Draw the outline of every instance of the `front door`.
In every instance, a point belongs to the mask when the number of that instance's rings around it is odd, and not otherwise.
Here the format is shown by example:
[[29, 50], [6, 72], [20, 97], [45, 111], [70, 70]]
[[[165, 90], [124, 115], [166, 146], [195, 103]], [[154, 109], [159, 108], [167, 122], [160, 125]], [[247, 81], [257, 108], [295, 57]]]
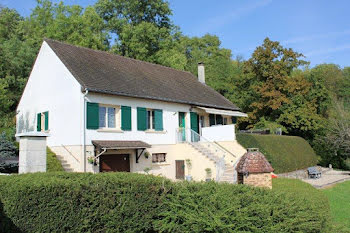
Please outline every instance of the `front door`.
[[106, 155], [101, 155], [100, 160], [100, 172], [130, 172], [130, 163], [129, 154], [108, 154]]
[[181, 133], [181, 138], [183, 142], [186, 141], [185, 123], [185, 113], [183, 112], [179, 112], [179, 133]]
[[176, 179], [184, 179], [185, 173], [185, 169], [184, 160], [177, 160], [175, 161], [176, 163]]

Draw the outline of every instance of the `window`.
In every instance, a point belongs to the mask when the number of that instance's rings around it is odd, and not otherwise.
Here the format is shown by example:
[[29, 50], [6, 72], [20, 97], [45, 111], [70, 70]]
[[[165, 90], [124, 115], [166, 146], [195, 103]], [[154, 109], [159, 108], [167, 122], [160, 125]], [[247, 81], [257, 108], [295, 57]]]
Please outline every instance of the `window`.
[[154, 110], [150, 110], [152, 109], [148, 110], [147, 111], [147, 129], [155, 129], [155, 117]]
[[200, 116], [200, 125], [202, 128], [205, 127], [205, 120], [204, 116]]
[[116, 121], [116, 119], [117, 115], [116, 114], [117, 112], [115, 107], [113, 107], [101, 106], [100, 104], [99, 109], [99, 128], [117, 128]]
[[117, 129], [117, 130], [121, 129], [125, 131], [127, 130], [131, 130], [131, 107], [127, 106], [118, 106], [98, 104], [98, 103], [87, 102], [86, 117], [86, 128], [89, 129]]
[[152, 163], [161, 163], [166, 162], [166, 153], [153, 153], [152, 156]]
[[223, 118], [223, 125], [227, 125], [228, 124], [228, 120], [225, 116], [225, 118]]
[[[222, 115], [213, 114], [209, 114], [209, 120], [210, 126], [215, 125], [222, 125], [225, 123], [223, 122], [224, 120], [222, 116]], [[227, 119], [226, 120], [227, 122]]]
[[49, 129], [49, 113], [48, 111], [46, 112], [38, 113], [37, 116], [37, 131], [48, 131]]
[[148, 109], [141, 107], [137, 107], [137, 127], [139, 131], [151, 130], [158, 131], [163, 131], [163, 114], [162, 110], [158, 109]]

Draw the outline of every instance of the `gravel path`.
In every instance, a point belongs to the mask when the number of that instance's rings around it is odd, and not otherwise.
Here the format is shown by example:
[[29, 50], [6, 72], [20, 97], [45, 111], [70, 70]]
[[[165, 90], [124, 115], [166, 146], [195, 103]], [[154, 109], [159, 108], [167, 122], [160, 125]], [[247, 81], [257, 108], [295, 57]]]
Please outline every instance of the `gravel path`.
[[317, 167], [321, 172], [322, 174], [321, 178], [315, 179], [309, 179], [308, 176], [307, 171], [306, 169], [302, 170], [300, 170], [288, 173], [278, 174], [279, 177], [294, 178], [299, 179], [310, 184], [316, 188], [325, 188], [331, 185], [349, 180], [350, 180], [350, 171], [344, 171], [334, 170], [329, 168]]

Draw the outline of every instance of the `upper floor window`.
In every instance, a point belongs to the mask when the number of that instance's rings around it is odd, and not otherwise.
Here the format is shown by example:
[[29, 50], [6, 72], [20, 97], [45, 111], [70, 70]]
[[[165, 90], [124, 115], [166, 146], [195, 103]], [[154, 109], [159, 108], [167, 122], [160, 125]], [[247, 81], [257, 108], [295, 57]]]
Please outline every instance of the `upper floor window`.
[[148, 109], [141, 107], [137, 107], [137, 127], [139, 131], [153, 130], [158, 131], [163, 131], [163, 111], [160, 109]]
[[[224, 120], [222, 115], [214, 114], [209, 114], [209, 120], [210, 126], [215, 125], [222, 125], [224, 124]], [[227, 123], [227, 120], [226, 121]]]
[[120, 129], [126, 131], [131, 131], [132, 127], [131, 120], [131, 106], [116, 106], [99, 104], [97, 103], [87, 102], [86, 117], [86, 125], [87, 129], [100, 129], [98, 128], [105, 129], [103, 128]]
[[38, 113], [37, 116], [37, 131], [48, 131], [49, 129], [49, 113], [48, 111], [46, 112]]
[[155, 129], [155, 114], [153, 109], [148, 109], [147, 112], [147, 129]]
[[100, 104], [99, 109], [99, 128], [120, 128], [120, 124], [117, 124], [117, 119], [116, 121], [117, 115], [118, 112], [119, 114], [119, 108], [113, 107], [101, 106]]

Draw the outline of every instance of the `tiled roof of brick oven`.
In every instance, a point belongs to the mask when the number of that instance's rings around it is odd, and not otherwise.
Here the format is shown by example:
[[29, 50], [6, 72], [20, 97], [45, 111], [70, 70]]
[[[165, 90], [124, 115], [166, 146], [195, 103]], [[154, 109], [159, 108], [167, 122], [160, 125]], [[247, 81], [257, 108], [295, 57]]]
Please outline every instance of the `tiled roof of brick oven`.
[[258, 151], [247, 151], [242, 157], [238, 163], [236, 168], [237, 172], [242, 173], [267, 173], [275, 171], [262, 153]]

